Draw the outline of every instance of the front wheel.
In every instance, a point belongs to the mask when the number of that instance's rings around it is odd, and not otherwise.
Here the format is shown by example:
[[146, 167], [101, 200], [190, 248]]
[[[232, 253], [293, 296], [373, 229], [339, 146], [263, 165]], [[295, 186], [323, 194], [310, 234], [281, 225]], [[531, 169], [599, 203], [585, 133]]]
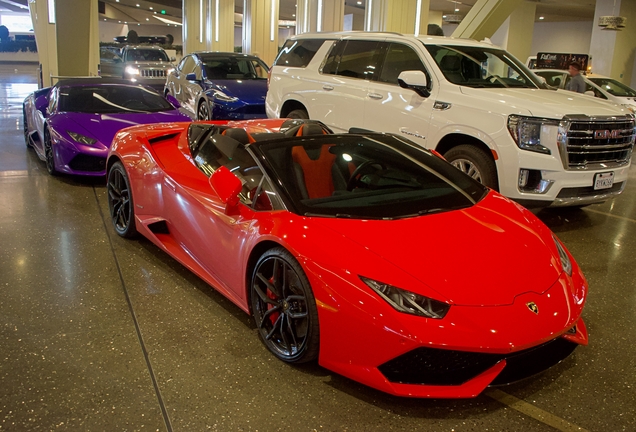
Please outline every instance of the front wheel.
[[133, 203], [130, 182], [124, 167], [121, 162], [115, 162], [108, 172], [107, 188], [110, 217], [116, 232], [122, 237], [129, 238], [133, 237], [137, 234]]
[[269, 250], [261, 256], [256, 265], [251, 278], [251, 303], [254, 319], [262, 341], [277, 358], [288, 363], [303, 363], [317, 359], [319, 348], [319, 332], [318, 317], [315, 299], [308, 280], [299, 263], [285, 248], [278, 247]]
[[205, 100], [202, 100], [199, 104], [197, 111], [197, 120], [200, 120], [205, 121], [210, 120], [210, 112], [208, 104]]
[[27, 148], [31, 148], [32, 146], [29, 135], [28, 123], [27, 119], [26, 110], [27, 109], [23, 108], [23, 127], [25, 143]]
[[309, 116], [306, 110], [302, 109], [295, 109], [288, 113], [287, 118], [296, 119], [309, 119]]
[[443, 157], [450, 163], [458, 169], [484, 185], [498, 191], [497, 170], [493, 159], [482, 149], [473, 145], [459, 145], [446, 152]]
[[44, 132], [44, 148], [47, 171], [49, 172], [49, 174], [54, 176], [59, 174], [56, 168], [55, 163], [55, 158], [54, 151], [52, 147], [52, 142], [49, 130], [46, 128]]

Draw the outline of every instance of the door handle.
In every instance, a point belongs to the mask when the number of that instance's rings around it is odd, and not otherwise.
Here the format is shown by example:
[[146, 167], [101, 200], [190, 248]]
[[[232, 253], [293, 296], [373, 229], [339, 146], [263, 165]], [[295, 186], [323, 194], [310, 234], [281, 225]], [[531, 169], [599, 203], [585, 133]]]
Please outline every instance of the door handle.
[[369, 98], [374, 99], [383, 99], [383, 95], [376, 93], [368, 93]]
[[327, 91], [330, 91], [334, 89], [334, 87], [330, 85], [323, 85], [323, 89]]

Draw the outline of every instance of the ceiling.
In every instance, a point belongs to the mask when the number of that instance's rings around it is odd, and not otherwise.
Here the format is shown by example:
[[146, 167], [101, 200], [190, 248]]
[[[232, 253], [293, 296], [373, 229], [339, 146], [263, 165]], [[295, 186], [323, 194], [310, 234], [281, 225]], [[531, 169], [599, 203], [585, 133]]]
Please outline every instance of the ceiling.
[[[153, 17], [153, 15], [161, 15], [160, 10], [166, 10], [165, 18], [181, 22], [182, 10], [182, 0], [104, 0], [107, 5], [107, 13], [102, 17], [108, 20], [127, 21], [143, 24], [167, 24]], [[526, 0], [537, 4], [535, 20], [548, 22], [567, 21], [593, 21], [596, 0]], [[466, 15], [470, 9], [478, 0], [430, 0], [430, 10], [440, 11], [444, 13]], [[23, 12], [28, 12], [28, 0], [0, 0], [0, 11]], [[295, 20], [296, 0], [280, 0], [280, 20]], [[348, 13], [364, 14], [364, 7], [367, 0], [345, 0]], [[235, 11], [242, 14], [243, 0], [235, 0]], [[460, 9], [456, 13], [455, 9]]]

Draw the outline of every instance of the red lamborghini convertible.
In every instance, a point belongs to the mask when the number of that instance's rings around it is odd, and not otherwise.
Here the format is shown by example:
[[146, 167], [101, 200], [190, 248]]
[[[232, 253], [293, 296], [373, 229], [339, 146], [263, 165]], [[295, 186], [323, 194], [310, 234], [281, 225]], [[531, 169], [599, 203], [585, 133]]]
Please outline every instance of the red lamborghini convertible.
[[370, 133], [332, 134], [320, 123], [298, 120], [256, 120], [231, 122], [176, 123], [133, 127], [117, 133], [107, 162], [110, 217], [117, 233], [126, 238], [139, 232], [253, 316], [264, 345], [278, 358], [291, 364], [317, 360], [323, 367], [393, 395], [417, 397], [476, 397], [486, 386], [509, 383], [537, 374], [567, 357], [579, 345], [587, 345], [587, 332], [581, 315], [588, 289], [583, 273], [565, 247], [545, 225], [522, 207], [473, 180], [431, 152], [395, 135]]

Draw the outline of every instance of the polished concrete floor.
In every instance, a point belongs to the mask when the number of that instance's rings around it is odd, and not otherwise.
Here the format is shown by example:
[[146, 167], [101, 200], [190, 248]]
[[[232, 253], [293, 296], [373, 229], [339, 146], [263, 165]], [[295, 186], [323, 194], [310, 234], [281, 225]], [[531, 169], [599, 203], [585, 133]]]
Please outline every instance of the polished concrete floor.
[[[615, 200], [580, 210], [543, 210], [538, 216], [556, 232], [577, 259], [589, 280], [590, 292], [584, 315], [590, 334], [590, 346], [578, 348], [574, 355], [537, 378], [505, 388], [491, 389], [473, 400], [410, 400], [385, 395], [313, 365], [292, 367], [274, 359], [260, 342], [249, 317], [145, 239], [126, 241], [116, 236], [108, 220], [104, 180], [49, 176], [33, 151], [26, 149], [22, 135], [21, 105], [25, 96], [36, 88], [34, 65], [0, 65], [0, 430], [23, 430], [328, 431], [521, 431], [577, 430], [602, 431], [636, 431], [636, 167], [624, 193]], [[527, 263], [532, 272], [532, 256], [518, 256]]]

